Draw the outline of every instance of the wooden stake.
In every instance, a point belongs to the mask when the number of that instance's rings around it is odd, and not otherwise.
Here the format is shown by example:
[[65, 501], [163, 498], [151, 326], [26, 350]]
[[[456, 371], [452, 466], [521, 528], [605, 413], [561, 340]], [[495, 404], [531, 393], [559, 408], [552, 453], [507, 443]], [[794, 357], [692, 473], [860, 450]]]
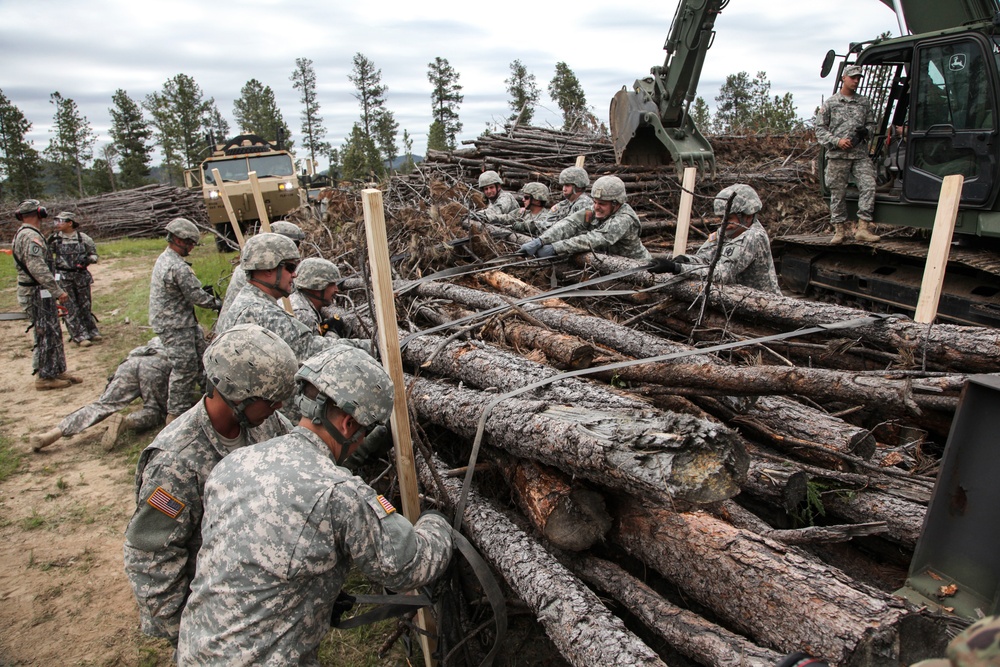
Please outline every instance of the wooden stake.
[[[420, 512], [416, 472], [408, 413], [403, 368], [400, 349], [382, 197], [379, 189], [364, 189], [362, 193], [363, 208], [375, 303], [379, 344], [383, 365], [392, 380], [394, 389], [394, 405], [390, 421], [395, 441], [396, 462], [403, 513], [411, 522], [416, 522]], [[430, 667], [436, 663], [431, 656], [436, 647], [433, 636], [436, 631], [432, 619], [425, 608], [417, 613], [417, 625], [428, 632], [430, 636], [420, 633], [420, 639], [426, 666]]]
[[585, 155], [581, 155], [576, 158], [575, 165], [577, 167], [582, 168], [584, 167], [585, 159]]
[[963, 175], [951, 175], [944, 178], [942, 185], [919, 297], [914, 319], [917, 323], [930, 324], [936, 317], [958, 212], [964, 179]]
[[673, 252], [673, 257], [686, 254], [693, 202], [693, 191], [695, 186], [697, 170], [695, 167], [688, 167], [684, 169], [682, 184], [683, 189], [681, 193], [678, 213], [678, 217]]
[[251, 170], [248, 175], [259, 219], [261, 231], [266, 233], [270, 232], [270, 224], [256, 172]]
[[237, 238], [240, 249], [242, 249], [245, 243], [245, 239], [237, 219], [228, 195], [224, 181], [222, 179], [218, 168], [212, 168], [212, 174], [216, 184], [219, 189], [221, 197], [232, 227]]

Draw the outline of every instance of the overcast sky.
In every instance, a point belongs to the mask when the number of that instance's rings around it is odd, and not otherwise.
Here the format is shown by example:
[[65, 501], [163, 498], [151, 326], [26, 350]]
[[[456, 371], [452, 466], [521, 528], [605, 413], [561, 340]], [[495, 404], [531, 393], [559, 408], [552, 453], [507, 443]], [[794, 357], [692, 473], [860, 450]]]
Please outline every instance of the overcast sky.
[[[167, 79], [179, 73], [192, 76], [237, 131], [231, 110], [242, 86], [253, 77], [272, 88], [296, 143], [301, 146], [300, 101], [289, 79], [298, 56], [312, 59], [317, 77], [319, 102], [329, 141], [339, 148], [360, 114], [349, 80], [354, 53], [361, 52], [381, 70], [389, 110], [414, 139], [414, 153], [424, 154], [431, 117], [427, 65], [437, 56], [447, 59], [459, 75], [465, 98], [459, 109], [463, 140], [471, 140], [509, 114], [505, 82], [512, 60], [519, 59], [534, 76], [542, 93], [533, 125], [560, 127], [562, 116], [546, 92], [557, 62], [564, 61], [576, 74], [597, 117], [606, 121], [611, 96], [664, 61], [662, 47], [677, 5], [633, 0], [481, 3], [437, 2], [281, 2], [277, 0], [244, 0], [236, 2], [68, 0], [0, 0], [0, 88], [34, 125], [30, 137], [39, 151], [49, 144], [54, 108], [48, 98], [54, 90], [75, 101], [99, 136], [97, 147], [107, 143], [112, 93], [122, 87], [136, 102], [159, 90]], [[766, 71], [774, 93], [792, 92], [801, 117], [808, 117], [833, 87], [831, 79], [819, 79], [820, 64], [828, 48], [844, 54], [850, 41], [866, 40], [886, 31], [899, 35], [895, 14], [877, 0], [733, 0], [716, 21], [716, 40], [707, 57], [698, 92], [714, 110], [714, 99], [729, 73]]]

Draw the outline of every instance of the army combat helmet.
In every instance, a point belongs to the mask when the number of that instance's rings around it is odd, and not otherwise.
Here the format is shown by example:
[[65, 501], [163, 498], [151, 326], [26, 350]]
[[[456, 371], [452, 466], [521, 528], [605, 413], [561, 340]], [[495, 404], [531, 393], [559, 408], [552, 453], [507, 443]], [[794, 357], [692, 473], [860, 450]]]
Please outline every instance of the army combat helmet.
[[521, 191], [528, 196], [541, 202], [544, 204], [549, 202], [549, 190], [544, 184], [533, 182], [525, 185]]
[[285, 221], [276, 221], [270, 224], [271, 232], [285, 236], [291, 239], [297, 244], [305, 239], [305, 234], [299, 226], [293, 223]]
[[[321, 425], [342, 447], [337, 463], [341, 464], [349, 454], [349, 447], [357, 436], [348, 441], [328, 419], [328, 406], [333, 405], [354, 418], [362, 427], [359, 433], [369, 430], [389, 418], [393, 405], [393, 388], [392, 381], [381, 366], [369, 354], [355, 347], [337, 346], [327, 349], [306, 360], [295, 375], [298, 386], [296, 404], [301, 414], [315, 425]], [[306, 384], [312, 385], [318, 392], [314, 398], [307, 397], [305, 389]]]
[[714, 200], [714, 212], [716, 216], [725, 216], [728, 200], [733, 197], [732, 204], [729, 209], [730, 214], [734, 214], [750, 216], [754, 215], [762, 209], [762, 203], [757, 193], [751, 186], [744, 184], [734, 184], [723, 189], [716, 196]]
[[480, 189], [482, 189], [490, 185], [495, 185], [502, 186], [502, 180], [497, 172], [493, 170], [486, 170], [478, 178], [478, 185]]
[[623, 181], [618, 176], [602, 176], [595, 181], [591, 190], [591, 197], [596, 200], [612, 201], [624, 205], [627, 201], [626, 189]]
[[294, 240], [280, 234], [272, 233], [260, 233], [247, 240], [241, 254], [240, 266], [246, 272], [249, 280], [252, 271], [277, 269], [273, 283], [263, 283], [259, 281], [253, 281], [275, 290], [283, 296], [288, 296], [289, 292], [281, 287], [282, 274], [286, 263], [291, 263], [297, 266], [300, 255]]
[[995, 667], [1000, 665], [1000, 616], [994, 615], [981, 619], [964, 630], [949, 642], [945, 653], [948, 658], [925, 660], [917, 663], [911, 667]]
[[196, 243], [200, 240], [201, 233], [196, 225], [192, 222], [184, 218], [175, 218], [166, 225], [165, 229], [168, 234], [168, 243], [171, 237]]
[[291, 397], [295, 389], [294, 376], [298, 366], [296, 357], [290, 346], [276, 334], [256, 324], [246, 323], [236, 325], [216, 336], [203, 355], [203, 362], [208, 382], [234, 412], [240, 424], [245, 428], [252, 427], [245, 415], [246, 408], [256, 400], [263, 400], [273, 404], [286, 401]]
[[296, 271], [294, 285], [297, 289], [314, 290], [323, 290], [332, 283], [338, 283], [341, 279], [341, 274], [334, 263], [323, 258], [311, 257], [301, 261]]
[[574, 166], [563, 169], [559, 176], [559, 185], [565, 185], [570, 184], [581, 190], [585, 190], [590, 182], [588, 173], [583, 168]]

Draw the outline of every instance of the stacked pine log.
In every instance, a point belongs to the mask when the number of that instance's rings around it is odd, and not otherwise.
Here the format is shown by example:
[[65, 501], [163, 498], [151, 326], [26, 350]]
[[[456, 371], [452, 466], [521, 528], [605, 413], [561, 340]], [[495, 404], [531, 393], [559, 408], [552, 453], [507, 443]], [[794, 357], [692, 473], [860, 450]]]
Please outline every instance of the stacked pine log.
[[[207, 229], [208, 221], [201, 190], [182, 188], [158, 184], [72, 200], [56, 199], [43, 201], [50, 215], [54, 216], [61, 211], [68, 211], [74, 214], [83, 231], [97, 239], [130, 237], [135, 238], [149, 238], [162, 236], [164, 227], [174, 218], [184, 217]], [[14, 205], [0, 210], [0, 219], [12, 222], [5, 226], [2, 233], [8, 243], [16, 230], [13, 213]]]
[[[543, 152], [536, 131], [521, 154], [510, 137], [477, 141], [477, 154], [437, 155], [420, 171], [390, 183], [385, 194], [389, 236], [396, 259], [401, 338], [425, 497], [446, 511], [458, 512], [463, 484], [471, 484], [462, 515], [464, 529], [519, 601], [530, 608], [566, 664], [772, 665], [786, 653], [802, 650], [836, 665], [905, 665], [940, 654], [960, 620], [913, 607], [897, 596], [917, 540], [965, 373], [1000, 371], [996, 330], [948, 325], [920, 326], [901, 316], [873, 319], [864, 311], [760, 293], [736, 286], [713, 287], [707, 299], [699, 282], [669, 283], [625, 259], [591, 254], [556, 263], [520, 263], [466, 276], [426, 280], [432, 270], [511, 252], [528, 238], [469, 222], [464, 215], [479, 202], [471, 188], [480, 167], [527, 165], [529, 177], [554, 180], [576, 151], [605, 156], [600, 142]], [[351, 265], [362, 242], [359, 212], [347, 195], [337, 203], [337, 233], [317, 227], [310, 238], [329, 256]], [[357, 307], [344, 315], [358, 337], [371, 335], [373, 325], [365, 310], [365, 282], [359, 261], [342, 289]], [[804, 210], [797, 183], [769, 201], [784, 211]], [[672, 167], [641, 177], [678, 192]], [[788, 162], [765, 156], [738, 173], [768, 173], [767, 164], [785, 169]], [[828, 329], [778, 341], [757, 340], [819, 323]], [[612, 275], [618, 278], [585, 289], [546, 294], [554, 288]], [[646, 214], [650, 241], [670, 241], [661, 221]], [[590, 165], [590, 174], [616, 173], [613, 164]], [[742, 346], [713, 354], [705, 347], [743, 342]], [[674, 206], [667, 196], [650, 200], [668, 211]], [[779, 156], [788, 144], [776, 141]]]

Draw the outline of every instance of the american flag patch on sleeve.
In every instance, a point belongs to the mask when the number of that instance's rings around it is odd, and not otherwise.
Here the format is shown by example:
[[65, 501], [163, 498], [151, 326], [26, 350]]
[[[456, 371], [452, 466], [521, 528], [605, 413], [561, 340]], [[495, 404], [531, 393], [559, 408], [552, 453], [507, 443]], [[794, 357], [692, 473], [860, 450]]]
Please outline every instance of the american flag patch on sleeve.
[[147, 503], [159, 511], [175, 520], [182, 511], [186, 505], [158, 486], [151, 496], [147, 499]]
[[378, 501], [383, 508], [387, 514], [391, 514], [397, 511], [388, 499], [381, 495], [378, 495], [377, 498]]
[[374, 498], [368, 497], [367, 500], [368, 503], [376, 513], [380, 520], [383, 519], [396, 512], [395, 508], [388, 499], [381, 495], [378, 495]]

